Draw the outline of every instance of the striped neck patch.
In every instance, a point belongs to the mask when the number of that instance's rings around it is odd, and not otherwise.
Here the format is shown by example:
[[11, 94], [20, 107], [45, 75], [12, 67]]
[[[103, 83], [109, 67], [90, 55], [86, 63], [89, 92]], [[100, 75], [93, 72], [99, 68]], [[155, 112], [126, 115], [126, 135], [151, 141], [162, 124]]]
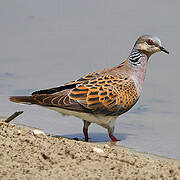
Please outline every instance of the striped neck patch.
[[128, 59], [129, 59], [129, 62], [134, 65], [141, 65], [141, 63], [140, 59], [142, 56], [141, 52], [139, 50], [135, 49], [133, 49]]

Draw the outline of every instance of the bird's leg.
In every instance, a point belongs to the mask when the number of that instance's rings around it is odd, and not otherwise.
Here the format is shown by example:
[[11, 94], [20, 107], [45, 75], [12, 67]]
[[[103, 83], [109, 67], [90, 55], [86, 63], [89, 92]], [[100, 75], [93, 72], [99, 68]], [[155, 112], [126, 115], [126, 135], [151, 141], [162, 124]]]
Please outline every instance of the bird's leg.
[[110, 137], [112, 141], [116, 142], [117, 141], [121, 141], [117, 139], [114, 135], [114, 126], [109, 128], [108, 127], [108, 131], [109, 137]]
[[117, 141], [121, 141], [117, 139], [114, 135], [109, 133], [109, 137], [110, 137], [112, 141], [116, 142]]
[[85, 140], [87, 143], [89, 138], [88, 137], [88, 128], [91, 123], [92, 122], [90, 122], [83, 120], [84, 124], [83, 128], [84, 138], [85, 136]]

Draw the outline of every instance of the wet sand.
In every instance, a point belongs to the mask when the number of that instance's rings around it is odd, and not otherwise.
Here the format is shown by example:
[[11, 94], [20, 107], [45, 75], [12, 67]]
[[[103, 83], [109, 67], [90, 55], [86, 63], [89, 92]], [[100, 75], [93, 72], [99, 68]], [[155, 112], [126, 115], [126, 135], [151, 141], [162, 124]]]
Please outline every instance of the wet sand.
[[56, 138], [41, 134], [35, 131], [0, 122], [0, 179], [75, 179], [180, 179], [180, 161], [160, 157], [153, 155], [136, 152], [130, 149], [113, 145], [107, 142], [106, 144], [90, 143], [63, 138]]

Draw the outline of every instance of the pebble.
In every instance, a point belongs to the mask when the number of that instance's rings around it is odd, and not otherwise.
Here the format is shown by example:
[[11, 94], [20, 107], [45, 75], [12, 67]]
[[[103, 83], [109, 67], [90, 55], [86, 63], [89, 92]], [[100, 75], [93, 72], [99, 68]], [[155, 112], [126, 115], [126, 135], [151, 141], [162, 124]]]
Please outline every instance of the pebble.
[[109, 150], [110, 147], [107, 143], [106, 145], [105, 143], [104, 148], [108, 148]]
[[93, 147], [93, 151], [99, 153], [104, 153], [104, 151], [103, 150], [99, 148]]
[[17, 131], [17, 135], [20, 135], [22, 131], [18, 129]]
[[45, 133], [43, 131], [36, 129], [34, 131], [33, 129], [33, 134], [36, 135], [45, 135]]

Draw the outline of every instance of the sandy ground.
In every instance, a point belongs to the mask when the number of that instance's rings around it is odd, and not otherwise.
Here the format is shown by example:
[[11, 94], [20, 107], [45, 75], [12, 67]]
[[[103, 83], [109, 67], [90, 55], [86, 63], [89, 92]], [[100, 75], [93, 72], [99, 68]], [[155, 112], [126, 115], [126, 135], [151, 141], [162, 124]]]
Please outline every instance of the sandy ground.
[[0, 179], [74, 179], [160, 179], [180, 179], [180, 162], [176, 160], [172, 160], [152, 155], [135, 152], [124, 147], [118, 147], [109, 143], [104, 144], [90, 143], [62, 138], [56, 138], [34, 132], [35, 131], [23, 128], [19, 128], [14, 125], [10, 125], [5, 123], [0, 123]]

